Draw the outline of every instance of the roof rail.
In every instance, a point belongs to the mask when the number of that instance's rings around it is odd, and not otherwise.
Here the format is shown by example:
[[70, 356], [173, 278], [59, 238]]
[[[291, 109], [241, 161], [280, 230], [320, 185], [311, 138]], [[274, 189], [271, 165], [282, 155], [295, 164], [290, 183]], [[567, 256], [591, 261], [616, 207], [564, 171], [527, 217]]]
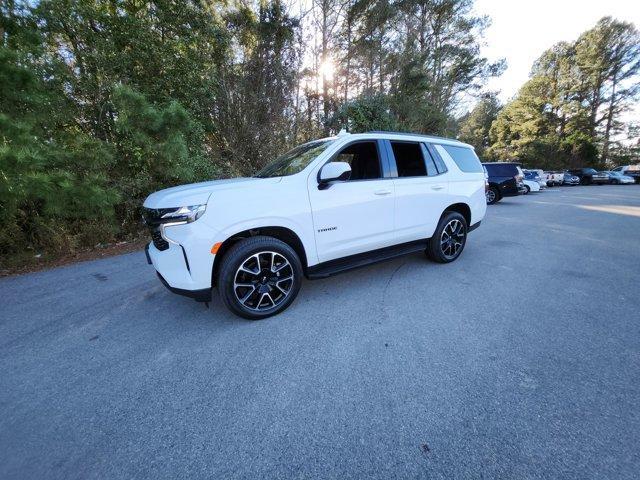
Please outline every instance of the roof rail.
[[373, 134], [391, 134], [395, 135], [414, 136], [418, 136], [439, 139], [457, 142], [464, 143], [457, 139], [456, 139], [439, 136], [419, 133], [404, 132], [392, 131], [376, 130], [364, 132], [362, 133]]

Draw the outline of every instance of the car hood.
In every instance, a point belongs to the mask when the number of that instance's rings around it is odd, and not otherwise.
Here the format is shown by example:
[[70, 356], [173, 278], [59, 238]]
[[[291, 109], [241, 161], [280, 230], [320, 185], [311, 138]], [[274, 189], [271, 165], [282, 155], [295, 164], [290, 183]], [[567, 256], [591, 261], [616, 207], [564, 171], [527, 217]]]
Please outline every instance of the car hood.
[[210, 181], [184, 185], [169, 188], [155, 192], [148, 196], [144, 203], [144, 207], [149, 208], [169, 208], [205, 204], [208, 202], [210, 196], [216, 192], [231, 189], [240, 189], [253, 188], [261, 184], [270, 183], [277, 183], [281, 181], [283, 177], [276, 177], [274, 178], [238, 178]]

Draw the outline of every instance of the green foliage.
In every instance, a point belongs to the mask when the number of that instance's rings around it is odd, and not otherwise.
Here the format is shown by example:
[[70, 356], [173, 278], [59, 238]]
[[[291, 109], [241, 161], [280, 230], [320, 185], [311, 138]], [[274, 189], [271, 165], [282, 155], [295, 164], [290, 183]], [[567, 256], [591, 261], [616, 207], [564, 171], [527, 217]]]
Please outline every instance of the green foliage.
[[152, 105], [144, 95], [126, 86], [119, 86], [114, 89], [113, 104], [115, 113], [114, 144], [117, 160], [110, 171], [110, 178], [120, 191], [123, 201], [116, 206], [121, 216], [129, 225], [139, 218], [140, 204], [149, 193], [165, 187], [215, 177], [218, 172], [215, 166], [205, 158], [203, 150], [203, 127], [193, 119], [184, 107], [174, 100], [165, 105]]
[[113, 217], [111, 207], [118, 197], [116, 192], [107, 186], [105, 171], [113, 160], [107, 148], [76, 129], [59, 121], [59, 116], [51, 107], [65, 107], [65, 102], [53, 93], [49, 92], [47, 86], [31, 71], [21, 65], [20, 54], [0, 46], [0, 82], [2, 86], [2, 112], [0, 116], [0, 220], [4, 226], [0, 233], [0, 252], [7, 254], [27, 248], [42, 247], [60, 251], [73, 247], [73, 237], [80, 232], [85, 222], [103, 218], [104, 233], [110, 236], [109, 219]]
[[499, 102], [494, 94], [486, 94], [478, 103], [471, 112], [459, 120], [459, 131], [458, 138], [462, 141], [473, 145], [478, 156], [484, 160], [490, 160], [486, 155], [486, 150], [491, 145], [490, 132], [492, 123], [495, 121], [500, 110]]
[[346, 128], [350, 133], [359, 133], [376, 130], [397, 130], [398, 126], [396, 121], [390, 110], [390, 106], [387, 98], [381, 95], [365, 96], [353, 100], [343, 105], [334, 119], [335, 125]]

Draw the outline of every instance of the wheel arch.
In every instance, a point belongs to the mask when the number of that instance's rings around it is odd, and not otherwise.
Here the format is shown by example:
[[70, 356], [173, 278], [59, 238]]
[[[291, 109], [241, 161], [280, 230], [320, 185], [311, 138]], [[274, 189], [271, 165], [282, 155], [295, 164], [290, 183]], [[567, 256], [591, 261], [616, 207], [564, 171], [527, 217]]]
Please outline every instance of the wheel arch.
[[308, 265], [307, 254], [302, 241], [298, 235], [292, 230], [286, 227], [278, 226], [262, 226], [254, 229], [250, 229], [238, 232], [228, 237], [220, 246], [215, 256], [212, 271], [211, 285], [216, 287], [216, 280], [222, 259], [231, 247], [240, 240], [258, 235], [269, 236], [287, 243], [296, 253], [300, 259], [303, 267], [303, 271], [306, 272]]
[[471, 227], [471, 209], [469, 205], [461, 202], [459, 203], [452, 204], [445, 208], [440, 218], [441, 219], [448, 212], [454, 211], [461, 214], [465, 219], [467, 223], [467, 227]]

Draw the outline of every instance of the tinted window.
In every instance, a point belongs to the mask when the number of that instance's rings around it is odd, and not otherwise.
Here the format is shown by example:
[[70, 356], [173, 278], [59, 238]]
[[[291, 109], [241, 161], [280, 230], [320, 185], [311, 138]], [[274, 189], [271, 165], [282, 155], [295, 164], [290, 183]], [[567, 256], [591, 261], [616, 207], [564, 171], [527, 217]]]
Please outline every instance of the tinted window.
[[461, 171], [466, 172], [481, 173], [483, 172], [481, 163], [473, 150], [469, 148], [446, 145], [441, 145], [449, 154], [460, 169]]
[[440, 174], [447, 172], [447, 168], [438, 151], [432, 146], [427, 146], [428, 150], [431, 154], [434, 161], [436, 165], [437, 169]]
[[398, 173], [398, 177], [427, 176], [427, 171], [420, 143], [396, 142], [392, 141], [391, 144], [396, 163]]
[[423, 143], [421, 146], [424, 158], [425, 158], [427, 170], [427, 176], [434, 176], [438, 175], [438, 171], [433, 158], [426, 146]]
[[345, 162], [350, 165], [352, 170], [350, 180], [363, 180], [381, 178], [381, 169], [377, 146], [375, 141], [369, 142], [361, 142], [352, 144], [344, 148], [332, 161]]
[[504, 164], [498, 163], [492, 164], [484, 164], [490, 176], [495, 177], [512, 177], [518, 175], [518, 170], [515, 164], [511, 164], [505, 163]]

